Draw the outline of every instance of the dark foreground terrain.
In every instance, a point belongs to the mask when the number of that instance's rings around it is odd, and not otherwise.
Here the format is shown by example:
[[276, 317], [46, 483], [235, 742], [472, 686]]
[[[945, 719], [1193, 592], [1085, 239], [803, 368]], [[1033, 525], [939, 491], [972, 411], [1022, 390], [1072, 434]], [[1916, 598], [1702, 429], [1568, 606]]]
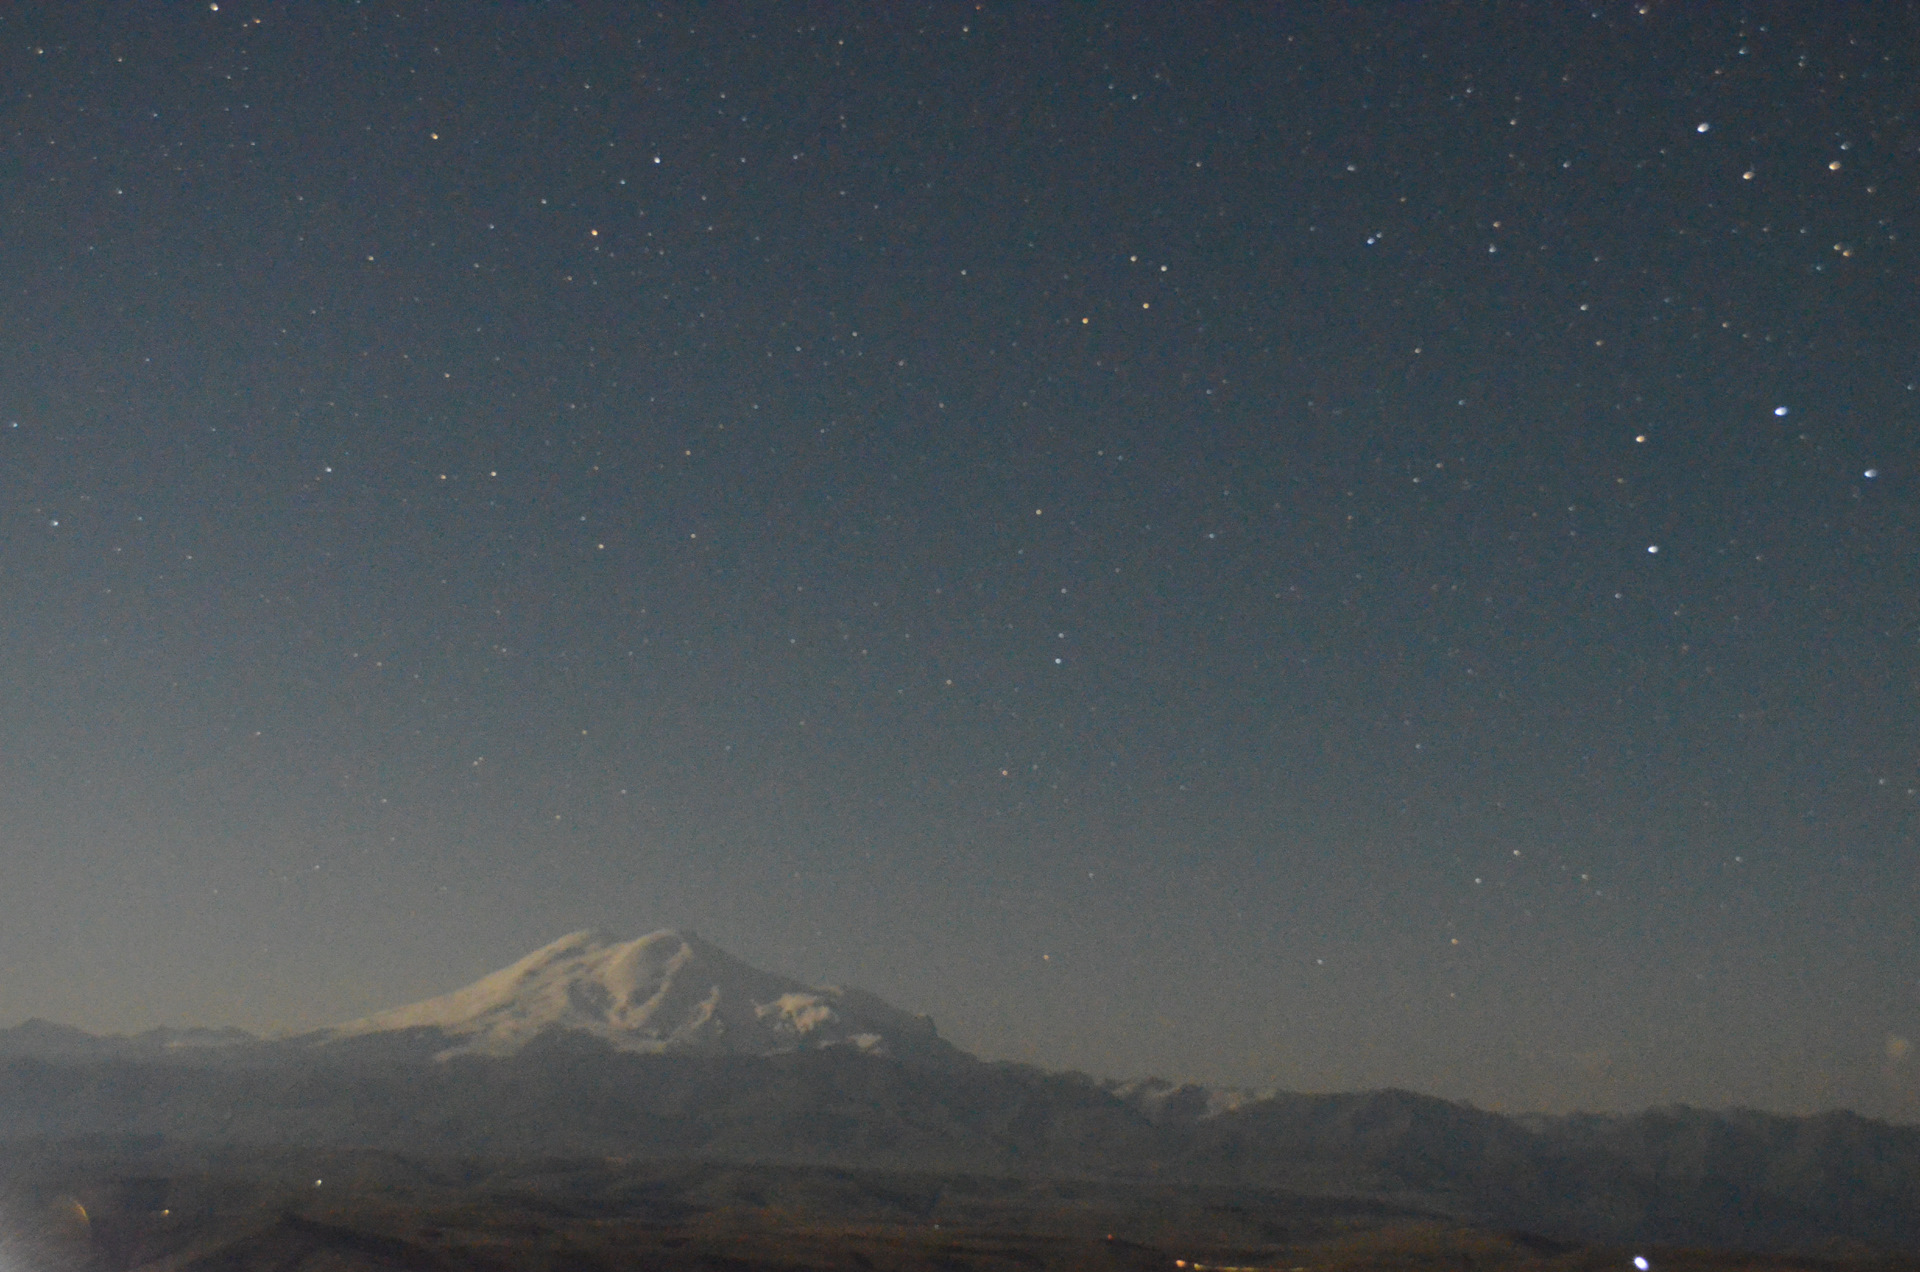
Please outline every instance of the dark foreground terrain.
[[1460, 1224], [1458, 1220], [1379, 1202], [1241, 1188], [923, 1174], [816, 1167], [556, 1159], [505, 1164], [468, 1160], [423, 1160], [373, 1152], [227, 1151], [16, 1144], [6, 1147], [0, 1185], [0, 1269], [9, 1272], [341, 1272], [345, 1270], [611, 1272], [622, 1269], [861, 1269], [870, 1272], [989, 1269], [1276, 1269], [1299, 1272], [1387, 1269], [1414, 1272], [1631, 1271], [1635, 1255], [1648, 1258], [1656, 1272], [1760, 1268], [1829, 1272], [1920, 1272], [1920, 1259], [1839, 1248], [1791, 1256], [1577, 1244]]

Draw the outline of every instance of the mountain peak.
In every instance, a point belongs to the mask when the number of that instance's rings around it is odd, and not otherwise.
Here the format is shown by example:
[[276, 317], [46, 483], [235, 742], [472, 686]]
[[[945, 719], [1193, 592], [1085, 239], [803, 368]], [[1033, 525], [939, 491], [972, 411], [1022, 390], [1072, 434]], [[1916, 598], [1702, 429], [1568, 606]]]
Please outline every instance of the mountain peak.
[[946, 1058], [957, 1052], [936, 1035], [930, 1021], [901, 1011], [862, 991], [812, 986], [751, 967], [689, 932], [665, 929], [625, 941], [601, 929], [585, 929], [561, 937], [500, 970], [448, 994], [373, 1014], [326, 1031], [328, 1042], [407, 1030], [436, 1029], [451, 1042], [439, 1058], [463, 1054], [507, 1055], [552, 1030], [590, 1035], [622, 1051], [768, 1054], [840, 1046], [885, 1054]]

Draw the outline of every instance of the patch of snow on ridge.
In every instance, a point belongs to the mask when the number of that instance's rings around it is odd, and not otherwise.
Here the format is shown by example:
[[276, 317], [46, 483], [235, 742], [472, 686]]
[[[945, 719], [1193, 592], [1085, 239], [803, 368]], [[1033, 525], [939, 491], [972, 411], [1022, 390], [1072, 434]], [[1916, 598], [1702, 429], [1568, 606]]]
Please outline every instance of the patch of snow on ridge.
[[772, 1002], [756, 1005], [756, 1016], [779, 1032], [803, 1035], [811, 1033], [818, 1027], [830, 1024], [837, 1019], [836, 1014], [819, 993], [787, 993]]
[[868, 993], [810, 986], [751, 967], [693, 935], [667, 929], [625, 942], [593, 929], [572, 933], [457, 991], [355, 1020], [326, 1032], [325, 1041], [335, 1041], [406, 1030], [436, 1029], [453, 1043], [437, 1055], [511, 1055], [548, 1030], [589, 1034], [624, 1052], [767, 1053], [840, 1046], [887, 1055], [916, 1050], [924, 1055], [955, 1054], [925, 1019], [901, 1012]]
[[1106, 1090], [1134, 1108], [1155, 1124], [1202, 1121], [1235, 1111], [1245, 1105], [1270, 1097], [1271, 1092], [1255, 1092], [1237, 1088], [1215, 1088], [1192, 1083], [1175, 1084], [1156, 1077], [1103, 1084]]

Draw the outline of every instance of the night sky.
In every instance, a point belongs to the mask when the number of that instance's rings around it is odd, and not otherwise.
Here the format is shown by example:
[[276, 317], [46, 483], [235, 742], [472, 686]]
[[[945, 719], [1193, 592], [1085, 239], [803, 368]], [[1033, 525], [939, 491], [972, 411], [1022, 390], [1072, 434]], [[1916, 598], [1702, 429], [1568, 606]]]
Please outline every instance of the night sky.
[[0, 1025], [38, 1015], [103, 1032], [189, 1024], [304, 1029], [451, 989], [575, 928], [689, 928], [756, 966], [878, 992], [986, 1058], [1308, 1091], [1398, 1085], [1505, 1109], [1634, 1108], [1669, 1102], [1920, 1114], [1920, 299], [1920, 10], [1912, 5], [903, 5], [219, 4], [8, 5], [0, 38]]

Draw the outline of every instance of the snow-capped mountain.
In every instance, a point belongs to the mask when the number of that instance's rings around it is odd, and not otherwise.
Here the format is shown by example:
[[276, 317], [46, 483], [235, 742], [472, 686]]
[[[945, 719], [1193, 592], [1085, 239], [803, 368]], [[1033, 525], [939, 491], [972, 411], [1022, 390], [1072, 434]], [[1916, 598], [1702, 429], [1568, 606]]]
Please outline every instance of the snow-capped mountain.
[[1438, 1215], [1588, 1241], [1797, 1248], [1847, 1241], [1920, 1251], [1920, 1130], [1834, 1113], [1802, 1118], [1670, 1108], [1638, 1115], [1513, 1118], [1402, 1091], [1312, 1095], [1223, 1091], [1153, 1079], [1123, 1083], [974, 1060], [939, 1038], [931, 1023], [858, 991], [813, 987], [750, 967], [691, 935], [666, 930], [626, 942], [595, 931], [572, 934], [459, 991], [317, 1033], [263, 1041], [235, 1031], [165, 1029], [106, 1038], [38, 1020], [0, 1031], [0, 1148], [68, 1144], [90, 1161], [117, 1144], [141, 1153], [363, 1150], [414, 1158], [464, 1156], [813, 1165], [1055, 1181], [1154, 1180], [1154, 1187], [1259, 1190], [1287, 1198], [1275, 1221], [1293, 1224], [1305, 1195], [1323, 1196], [1340, 1216], [1387, 1199]]
[[937, 1035], [930, 1020], [898, 1010], [862, 990], [811, 986], [749, 966], [693, 935], [667, 929], [624, 942], [596, 929], [572, 933], [463, 988], [438, 997], [383, 1011], [324, 1032], [322, 1041], [335, 1042], [403, 1031], [435, 1030], [449, 1042], [437, 1058], [466, 1054], [509, 1055], [550, 1030], [590, 1035], [621, 1051], [767, 1054], [841, 1046], [879, 1054], [945, 1059], [960, 1054]]

